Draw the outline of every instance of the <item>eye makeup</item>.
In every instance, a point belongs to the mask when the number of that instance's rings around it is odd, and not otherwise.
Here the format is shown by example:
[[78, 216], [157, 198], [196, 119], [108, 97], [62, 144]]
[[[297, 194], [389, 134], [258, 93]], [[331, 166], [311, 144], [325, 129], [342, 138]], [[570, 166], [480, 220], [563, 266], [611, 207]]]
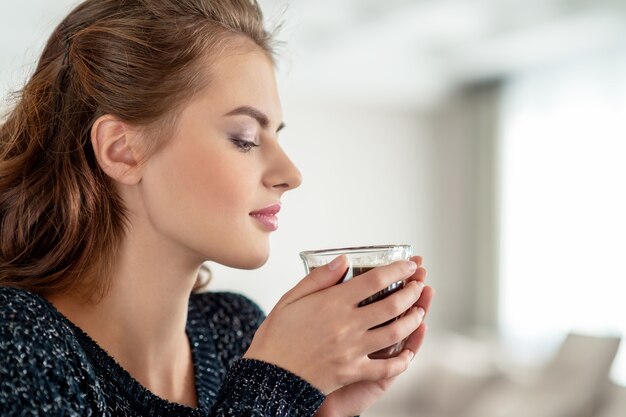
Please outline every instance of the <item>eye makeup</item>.
[[253, 126], [239, 126], [241, 127], [228, 135], [229, 140], [238, 148], [243, 152], [248, 152], [252, 150], [252, 148], [258, 147], [260, 146], [257, 131]]
[[229, 138], [232, 143], [243, 152], [248, 152], [252, 150], [252, 148], [258, 147], [261, 146], [253, 141], [249, 141], [241, 139], [235, 136], [232, 136]]

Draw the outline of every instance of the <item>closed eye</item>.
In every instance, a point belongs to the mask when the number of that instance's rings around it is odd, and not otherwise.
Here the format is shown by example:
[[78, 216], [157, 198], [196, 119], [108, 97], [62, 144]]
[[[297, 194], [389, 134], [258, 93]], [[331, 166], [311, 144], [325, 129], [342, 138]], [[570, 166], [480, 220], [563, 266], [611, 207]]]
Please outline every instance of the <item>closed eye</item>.
[[257, 147], [261, 146], [260, 145], [250, 141], [244, 140], [240, 138], [236, 137], [231, 137], [230, 139], [232, 143], [234, 143], [240, 151], [245, 153], [250, 152], [253, 148]]

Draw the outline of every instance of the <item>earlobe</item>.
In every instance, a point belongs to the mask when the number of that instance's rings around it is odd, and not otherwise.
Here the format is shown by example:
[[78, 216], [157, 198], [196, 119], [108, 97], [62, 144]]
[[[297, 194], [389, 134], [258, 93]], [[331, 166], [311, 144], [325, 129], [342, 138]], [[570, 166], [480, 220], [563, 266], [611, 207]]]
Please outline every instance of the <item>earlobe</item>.
[[98, 164], [106, 174], [118, 182], [129, 185], [135, 184], [139, 182], [141, 178], [141, 174], [135, 153], [132, 146], [132, 142], [136, 135], [136, 131], [123, 122], [111, 115], [104, 115], [97, 119], [94, 123], [91, 130], [91, 141]]

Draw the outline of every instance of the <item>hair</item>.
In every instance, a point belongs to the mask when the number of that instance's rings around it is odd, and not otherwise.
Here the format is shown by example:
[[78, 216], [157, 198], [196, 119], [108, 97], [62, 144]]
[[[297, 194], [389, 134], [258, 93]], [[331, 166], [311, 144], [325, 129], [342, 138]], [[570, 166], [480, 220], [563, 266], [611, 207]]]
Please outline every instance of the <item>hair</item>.
[[[103, 172], [96, 160], [90, 139], [91, 126], [101, 115], [110, 114], [149, 133], [142, 150], [146, 159], [165, 143], [176, 127], [177, 116], [185, 103], [211, 82], [202, 70], [238, 40], [251, 40], [273, 60], [275, 43], [274, 32], [264, 30], [262, 11], [255, 0], [87, 0], [74, 8], [51, 34], [32, 76], [21, 90], [13, 93], [13, 104], [0, 123], [0, 285], [20, 288], [44, 295], [72, 292], [88, 302], [99, 302], [109, 290], [112, 272], [122, 239], [129, 230], [128, 212], [114, 186], [114, 181]], [[204, 269], [194, 287], [194, 292], [204, 289], [210, 276]]]

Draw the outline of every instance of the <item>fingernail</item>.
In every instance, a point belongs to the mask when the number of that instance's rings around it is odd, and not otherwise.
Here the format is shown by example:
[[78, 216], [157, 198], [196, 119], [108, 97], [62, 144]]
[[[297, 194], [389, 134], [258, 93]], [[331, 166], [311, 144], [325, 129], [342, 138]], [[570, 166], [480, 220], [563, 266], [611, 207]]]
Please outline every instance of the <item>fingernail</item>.
[[410, 361], [412, 361], [415, 355], [413, 351], [409, 349], [408, 348], [408, 352]]
[[418, 315], [422, 318], [423, 318], [425, 314], [425, 310], [421, 307], [420, 306], [417, 310]]
[[415, 272], [417, 268], [417, 264], [411, 261], [408, 261], [407, 265], [407, 269], [410, 274], [411, 272], [411, 274]]
[[418, 288], [420, 292], [422, 291], [425, 285], [422, 281], [418, 281], [417, 284]]
[[339, 267], [343, 262], [343, 255], [339, 255], [341, 256], [336, 257], [333, 261], [328, 264], [328, 269], [331, 271], [333, 271], [339, 268]]

